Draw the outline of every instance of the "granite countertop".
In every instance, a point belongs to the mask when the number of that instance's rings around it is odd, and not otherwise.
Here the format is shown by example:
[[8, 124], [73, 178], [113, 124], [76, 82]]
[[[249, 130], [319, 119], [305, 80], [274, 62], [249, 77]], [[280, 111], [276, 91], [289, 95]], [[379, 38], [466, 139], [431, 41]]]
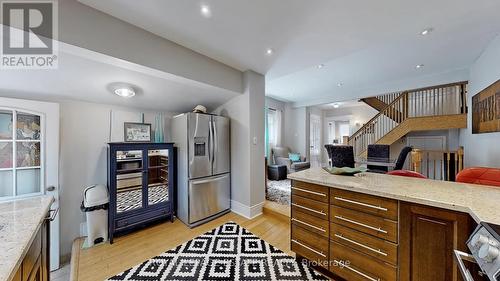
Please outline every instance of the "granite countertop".
[[469, 213], [478, 223], [482, 221], [500, 225], [500, 209], [498, 208], [500, 200], [500, 188], [487, 186], [423, 179], [405, 177], [371, 173], [364, 173], [354, 176], [348, 176], [332, 175], [321, 168], [313, 168], [288, 175], [289, 179], [307, 182], [347, 190], [389, 198], [457, 211]]
[[14, 277], [15, 271], [21, 263], [43, 221], [46, 217], [53, 200], [53, 196], [39, 196], [0, 203], [0, 281], [10, 280]]

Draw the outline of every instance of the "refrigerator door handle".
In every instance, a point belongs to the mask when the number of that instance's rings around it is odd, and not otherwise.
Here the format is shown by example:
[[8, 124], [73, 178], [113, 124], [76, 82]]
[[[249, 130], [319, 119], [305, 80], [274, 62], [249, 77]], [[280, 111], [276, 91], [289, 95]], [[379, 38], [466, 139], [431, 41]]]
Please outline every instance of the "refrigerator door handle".
[[217, 163], [217, 158], [216, 156], [218, 152], [218, 142], [217, 131], [217, 127], [215, 123], [216, 121], [214, 120], [212, 124], [213, 130], [213, 141], [214, 145], [213, 156], [214, 154], [212, 165], [214, 167], [216, 167]]
[[223, 177], [227, 177], [227, 175], [221, 175], [223, 176], [214, 177], [208, 178], [210, 179], [196, 180], [192, 180], [192, 183], [195, 184], [203, 184], [212, 182], [225, 178]]
[[212, 162], [212, 143], [212, 128], [211, 121], [209, 121], [208, 124], [209, 125], [208, 128], [208, 158], [210, 165]]

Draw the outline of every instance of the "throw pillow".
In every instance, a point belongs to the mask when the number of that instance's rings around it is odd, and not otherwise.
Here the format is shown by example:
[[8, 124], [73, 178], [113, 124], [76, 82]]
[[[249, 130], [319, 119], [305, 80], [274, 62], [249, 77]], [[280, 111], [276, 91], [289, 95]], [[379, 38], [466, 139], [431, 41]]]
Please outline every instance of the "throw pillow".
[[289, 159], [293, 162], [300, 162], [301, 160], [300, 154], [298, 153], [289, 153]]

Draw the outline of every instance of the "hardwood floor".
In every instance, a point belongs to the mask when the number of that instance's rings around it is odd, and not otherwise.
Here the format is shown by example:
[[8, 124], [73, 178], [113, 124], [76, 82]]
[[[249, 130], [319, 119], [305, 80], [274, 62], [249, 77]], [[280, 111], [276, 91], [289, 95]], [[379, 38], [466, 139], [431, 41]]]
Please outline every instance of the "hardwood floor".
[[174, 223], [167, 222], [156, 225], [137, 232], [116, 238], [114, 244], [105, 244], [88, 249], [81, 249], [82, 238], [75, 240], [73, 247], [72, 259], [71, 280], [88, 281], [100, 281], [110, 277], [189, 240], [226, 222], [233, 221], [239, 224], [276, 247], [293, 256], [295, 255], [290, 251], [290, 222], [282, 216], [267, 213], [250, 220], [233, 213], [229, 213], [215, 220], [198, 227], [190, 229], [177, 219]]
[[266, 214], [274, 214], [272, 213], [279, 215], [284, 216], [283, 219], [285, 219], [289, 220], [291, 215], [291, 210], [290, 205], [285, 205], [277, 203], [272, 201], [266, 200], [263, 207], [263, 212]]

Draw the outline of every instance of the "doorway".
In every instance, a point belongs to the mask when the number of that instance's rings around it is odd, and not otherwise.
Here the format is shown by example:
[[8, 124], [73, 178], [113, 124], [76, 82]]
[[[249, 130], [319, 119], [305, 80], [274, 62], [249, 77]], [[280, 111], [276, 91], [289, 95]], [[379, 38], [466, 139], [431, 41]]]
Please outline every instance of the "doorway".
[[321, 118], [319, 115], [311, 114], [310, 117], [310, 159], [311, 167], [321, 167]]

